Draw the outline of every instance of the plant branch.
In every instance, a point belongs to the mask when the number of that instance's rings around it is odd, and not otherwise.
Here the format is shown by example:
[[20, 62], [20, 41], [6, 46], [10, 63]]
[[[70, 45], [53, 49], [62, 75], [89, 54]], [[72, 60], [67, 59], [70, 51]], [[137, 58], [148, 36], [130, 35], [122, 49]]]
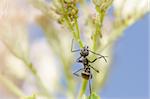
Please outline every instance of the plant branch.
[[72, 33], [75, 39], [79, 44], [82, 49], [83, 45], [83, 44], [80, 38], [80, 31], [78, 25], [77, 19], [76, 17], [75, 21], [76, 31], [78, 32], [75, 32], [74, 28], [69, 19], [68, 20], [68, 16], [67, 16], [65, 11], [64, 6], [63, 0], [60, 0], [61, 2], [62, 9], [64, 14], [64, 17], [68, 26]]
[[0, 82], [4, 84], [7, 88], [17, 96], [20, 97], [24, 97], [25, 96], [23, 92], [12, 82], [1, 74], [0, 75]]
[[82, 79], [82, 86], [80, 90], [79, 97], [80, 99], [82, 97], [86, 90], [86, 88], [88, 80]]
[[11, 49], [8, 45], [8, 44], [3, 41], [4, 44], [8, 50], [9, 52], [10, 50], [10, 54], [11, 53], [17, 58], [24, 62], [25, 66], [29, 69], [32, 74], [32, 76], [33, 74], [36, 79], [38, 83], [43, 90], [45, 94], [45, 95], [49, 97], [50, 95], [47, 89], [42, 81], [40, 77], [37, 73], [37, 71], [33, 65], [31, 64], [33, 63], [30, 63], [22, 57], [17, 54], [12, 50]]

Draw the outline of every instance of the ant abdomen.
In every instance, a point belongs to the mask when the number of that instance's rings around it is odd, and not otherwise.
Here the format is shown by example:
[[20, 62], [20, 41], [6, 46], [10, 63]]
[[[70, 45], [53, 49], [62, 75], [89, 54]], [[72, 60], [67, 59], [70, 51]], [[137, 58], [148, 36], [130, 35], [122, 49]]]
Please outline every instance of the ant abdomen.
[[90, 78], [90, 74], [85, 72], [82, 72], [81, 74], [82, 78], [86, 79], [87, 80], [91, 79]]

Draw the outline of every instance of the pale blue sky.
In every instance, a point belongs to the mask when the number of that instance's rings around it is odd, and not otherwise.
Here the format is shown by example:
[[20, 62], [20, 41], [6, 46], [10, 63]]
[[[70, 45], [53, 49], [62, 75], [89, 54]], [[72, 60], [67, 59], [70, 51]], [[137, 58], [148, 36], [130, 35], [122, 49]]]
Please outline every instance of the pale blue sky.
[[114, 60], [112, 65], [112, 69], [109, 76], [105, 86], [104, 87], [100, 94], [102, 98], [103, 99], [148, 99], [148, 33], [148, 15], [142, 19], [137, 22], [132, 26], [127, 29], [124, 33], [124, 34], [117, 42], [114, 46], [114, 52], [113, 50]]

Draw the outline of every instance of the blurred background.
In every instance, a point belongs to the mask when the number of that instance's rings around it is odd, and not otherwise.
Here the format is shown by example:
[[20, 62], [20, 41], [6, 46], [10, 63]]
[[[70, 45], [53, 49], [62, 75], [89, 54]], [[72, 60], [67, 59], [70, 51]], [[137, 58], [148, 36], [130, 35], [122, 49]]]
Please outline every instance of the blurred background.
[[127, 29], [124, 33], [123, 37], [117, 40], [116, 44], [113, 47], [113, 57], [112, 68], [105, 85], [102, 90], [100, 94], [101, 94], [102, 99], [148, 99], [149, 95], [149, 67], [148, 62], [149, 52], [148, 48], [149, 34], [149, 24], [148, 19], [149, 21], [149, 15], [146, 15], [144, 18], [138, 21], [132, 26]]
[[[82, 78], [78, 78], [73, 75], [73, 72], [83, 66], [75, 62], [79, 55], [79, 53], [71, 53], [71, 42], [73, 38], [76, 38], [65, 22], [59, 0], [54, 1], [48, 0], [13, 0], [15, 1], [7, 0], [0, 0], [0, 97], [3, 99], [49, 99], [73, 99], [78, 95], [82, 85]], [[108, 64], [101, 60], [91, 65], [96, 67], [100, 71], [99, 75], [93, 72], [94, 76], [92, 80], [92, 91], [97, 93], [102, 99], [149, 99], [149, 81], [148, 58], [149, 52], [148, 48], [149, 30], [149, 1], [147, 0], [140, 1], [134, 0], [133, 1], [127, 0], [114, 0], [112, 3], [112, 0], [86, 0], [88, 1], [80, 0], [72, 0], [76, 4], [78, 11], [78, 25], [80, 29], [80, 39], [84, 45], [88, 45], [92, 50], [93, 42], [93, 33], [95, 30], [97, 19], [97, 14], [95, 6], [97, 6], [102, 9], [103, 7], [107, 9], [105, 18], [103, 22], [102, 31], [102, 38], [98, 38], [96, 47], [96, 51], [104, 55], [108, 56]], [[76, 49], [81, 48], [80, 43], [75, 40], [74, 47]], [[89, 90], [87, 86], [85, 94], [85, 97], [89, 95]], [[74, 26], [74, 21], [70, 20], [70, 26]]]

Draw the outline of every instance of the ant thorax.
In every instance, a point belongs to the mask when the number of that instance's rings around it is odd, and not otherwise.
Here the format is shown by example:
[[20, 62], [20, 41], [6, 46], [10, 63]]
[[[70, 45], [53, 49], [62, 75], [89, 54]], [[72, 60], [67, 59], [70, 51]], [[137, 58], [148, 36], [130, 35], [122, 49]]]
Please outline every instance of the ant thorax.
[[88, 46], [84, 46], [81, 50], [80, 55], [84, 57], [88, 56], [89, 54], [89, 47]]
[[84, 66], [87, 65], [88, 67], [89, 61], [87, 58], [88, 57], [82, 57], [82, 62]]

